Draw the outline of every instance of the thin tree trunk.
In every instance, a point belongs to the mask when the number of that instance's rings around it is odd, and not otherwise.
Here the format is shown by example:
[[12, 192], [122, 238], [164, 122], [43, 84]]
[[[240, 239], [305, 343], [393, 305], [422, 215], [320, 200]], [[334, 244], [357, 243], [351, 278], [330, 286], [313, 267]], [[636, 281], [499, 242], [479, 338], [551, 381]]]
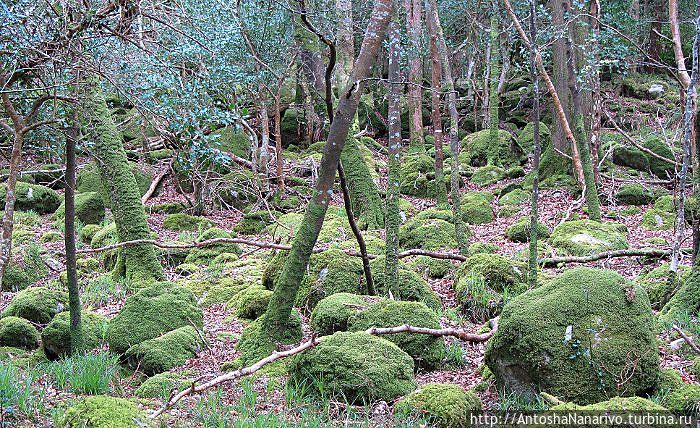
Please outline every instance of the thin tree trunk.
[[399, 209], [400, 189], [400, 182], [401, 132], [401, 113], [400, 109], [401, 85], [397, 82], [401, 81], [400, 62], [400, 36], [398, 18], [398, 14], [395, 10], [394, 16], [390, 24], [388, 37], [389, 41], [389, 91], [388, 124], [389, 131], [388, 146], [388, 177], [386, 205], [386, 220], [385, 224], [386, 236], [386, 262], [385, 269], [386, 281], [389, 285], [388, 289], [393, 289], [392, 285], [399, 282], [398, 256], [399, 250], [399, 227], [401, 222]]
[[261, 136], [258, 165], [259, 180], [263, 190], [265, 191], [269, 190], [269, 176], [268, 165], [269, 157], [270, 135], [270, 128], [268, 111], [267, 106], [267, 98], [265, 89], [261, 84], [260, 91], [260, 110], [259, 114], [260, 118]]
[[410, 152], [425, 153], [425, 148], [423, 134], [422, 105], [422, 60], [421, 56], [422, 52], [422, 11], [421, 0], [405, 0], [405, 6], [407, 14], [406, 23], [410, 42], [409, 57], [409, 70], [408, 79], [409, 83], [408, 92], [409, 123], [410, 133], [410, 140], [409, 147]]
[[277, 185], [280, 190], [283, 190], [285, 186], [284, 175], [284, 165], [282, 145], [281, 134], [282, 136], [281, 125], [281, 87], [279, 87], [277, 92], [275, 95], [274, 111], [275, 129], [275, 149], [276, 171], [276, 179]]
[[426, 26], [428, 31], [431, 67], [431, 120], [433, 128], [435, 156], [435, 165], [436, 199], [439, 207], [448, 208], [448, 202], [446, 188], [442, 183], [444, 183], [444, 171], [443, 140], [444, 136], [442, 126], [440, 94], [442, 75], [439, 52], [437, 44], [436, 31], [434, 27], [433, 20], [426, 16]]
[[679, 21], [678, 16], [678, 0], [669, 0], [669, 15], [670, 27], [673, 44], [674, 55], [677, 63], [677, 73], [679, 81], [682, 83], [684, 89], [687, 89], [690, 84], [690, 77], [687, 71], [684, 54], [682, 49], [682, 45]]
[[361, 91], [379, 52], [392, 13], [393, 5], [391, 0], [377, 0], [374, 7], [362, 45], [359, 56], [354, 66], [349, 85], [341, 92], [339, 102], [323, 153], [317, 182], [315, 186], [314, 195], [307, 206], [305, 214], [285, 263], [264, 317], [265, 331], [272, 338], [281, 336], [288, 323], [298, 289], [305, 272], [311, 254], [321, 228], [331, 198], [340, 155], [356, 112]]
[[500, 47], [499, 34], [498, 11], [497, 0], [491, 0], [492, 8], [490, 22], [490, 31], [489, 38], [491, 55], [489, 60], [490, 66], [489, 89], [489, 138], [493, 145], [498, 144], [499, 134], [499, 96], [498, 92], [499, 88], [499, 81], [501, 72], [500, 63]]
[[73, 111], [70, 126], [66, 131], [66, 167], [65, 178], [66, 182], [65, 195], [65, 228], [64, 235], [66, 258], [66, 267], [70, 317], [70, 348], [72, 355], [82, 351], [84, 347], [81, 323], [81, 309], [80, 293], [77, 276], [76, 257], [75, 205], [76, 167], [76, 156], [75, 152], [77, 139], [80, 131], [77, 111]]
[[534, 145], [533, 168], [533, 184], [531, 200], [530, 231], [529, 254], [529, 264], [528, 281], [531, 288], [537, 287], [538, 260], [538, 213], [539, 183], [539, 168], [541, 152], [540, 135], [539, 76], [538, 76], [536, 63], [537, 49], [537, 25], [536, 0], [529, 0], [530, 8], [530, 38], [532, 41], [530, 48], [530, 71], [533, 82], [533, 139]]
[[591, 90], [591, 125], [590, 129], [593, 170], [596, 183], [600, 183], [600, 171], [598, 165], [601, 139], [600, 138], [602, 116], [603, 102], [600, 87], [600, 57], [599, 52], [600, 46], [599, 42], [601, 9], [601, 5], [599, 0], [591, 0], [590, 7], [590, 12], [591, 18], [589, 23], [592, 33], [590, 46], [593, 59], [593, 64], [591, 68], [590, 82]]
[[460, 172], [459, 156], [460, 148], [460, 142], [458, 136], [458, 113], [456, 105], [456, 95], [449, 56], [437, 10], [437, 4], [436, 0], [429, 0], [429, 4], [426, 8], [433, 22], [438, 48], [440, 54], [442, 65], [442, 73], [447, 93], [447, 103], [450, 119], [450, 130], [449, 135], [451, 154], [451, 195], [452, 201], [453, 221], [455, 229], [455, 234], [459, 249], [462, 254], [466, 254], [468, 250], [468, 246], [461, 213]]

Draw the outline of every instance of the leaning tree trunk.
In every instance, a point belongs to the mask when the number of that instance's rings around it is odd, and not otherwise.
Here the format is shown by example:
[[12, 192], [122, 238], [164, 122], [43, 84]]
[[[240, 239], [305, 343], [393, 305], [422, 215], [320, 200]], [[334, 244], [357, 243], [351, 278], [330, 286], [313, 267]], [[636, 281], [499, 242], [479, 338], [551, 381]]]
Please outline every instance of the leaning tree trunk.
[[70, 127], [66, 130], [66, 145], [65, 200], [64, 237], [66, 257], [66, 267], [70, 317], [70, 349], [72, 355], [82, 351], [84, 346], [81, 323], [81, 309], [80, 293], [77, 276], [75, 217], [76, 158], [76, 144], [80, 130], [78, 122], [77, 112], [73, 112], [71, 119]]
[[[429, 37], [431, 68], [431, 120], [433, 128], [435, 157], [435, 166], [436, 198], [438, 206], [446, 209], [448, 205], [446, 187], [439, 184], [444, 182], [443, 135], [441, 112], [440, 92], [442, 75], [439, 52], [436, 37]], [[436, 34], [433, 26], [432, 19], [427, 19], [427, 28], [430, 35]]]
[[537, 284], [538, 262], [538, 213], [539, 183], [540, 174], [539, 170], [541, 153], [540, 134], [540, 120], [539, 79], [536, 63], [537, 49], [537, 25], [536, 0], [529, 0], [530, 8], [530, 38], [532, 41], [530, 48], [530, 72], [533, 83], [533, 140], [534, 144], [533, 167], [533, 178], [531, 202], [530, 229], [528, 282], [531, 288], [535, 288]]
[[[87, 95], [83, 108], [83, 114], [89, 122], [89, 129], [95, 137], [94, 153], [103, 182], [109, 193], [118, 236], [121, 242], [144, 239], [150, 239], [151, 232], [148, 225], [135, 178], [131, 171], [121, 137], [111, 116], [97, 78], [90, 78], [86, 84]], [[115, 276], [123, 276], [137, 284], [144, 284], [164, 279], [163, 270], [153, 246], [148, 243], [121, 248], [119, 260], [114, 272]]]
[[409, 84], [408, 89], [408, 107], [410, 136], [409, 151], [413, 153], [425, 153], [425, 149], [423, 133], [422, 106], [422, 72], [423, 70], [421, 57], [422, 51], [422, 8], [420, 0], [405, 0], [406, 15], [406, 25], [410, 43], [410, 54], [408, 80]]
[[393, 8], [392, 0], [376, 0], [362, 45], [359, 56], [355, 64], [348, 86], [341, 92], [334, 120], [331, 126], [320, 164], [319, 174], [312, 198], [307, 206], [305, 214], [283, 268], [264, 317], [265, 331], [272, 339], [283, 336], [289, 320], [299, 286], [304, 276], [309, 259], [323, 223], [328, 206], [332, 198], [334, 181], [340, 156], [357, 109], [360, 94], [383, 41]]

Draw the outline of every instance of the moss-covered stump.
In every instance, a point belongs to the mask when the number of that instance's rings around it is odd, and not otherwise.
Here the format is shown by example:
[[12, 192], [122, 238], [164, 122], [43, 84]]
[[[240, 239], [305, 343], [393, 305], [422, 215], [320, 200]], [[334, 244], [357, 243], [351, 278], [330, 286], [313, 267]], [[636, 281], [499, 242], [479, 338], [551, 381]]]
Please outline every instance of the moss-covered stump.
[[489, 130], [483, 130], [466, 136], [462, 141], [463, 150], [459, 157], [460, 163], [466, 166], [481, 167], [486, 165], [505, 166], [520, 165], [524, 159], [524, 152], [516, 140], [512, 137], [510, 133], [504, 130], [498, 130], [498, 141], [491, 141]]
[[[236, 256], [241, 254], [242, 250], [238, 244], [230, 243], [216, 243], [218, 244], [209, 245], [205, 247], [191, 249], [188, 253], [184, 261], [186, 263], [190, 263], [198, 265], [211, 263], [216, 257], [222, 254], [232, 254]], [[221, 238], [234, 238], [235, 235], [225, 230], [216, 227], [212, 227], [203, 231], [195, 241], [200, 242]]]
[[264, 288], [262, 285], [254, 285], [246, 288], [235, 294], [226, 304], [227, 307], [234, 309], [234, 315], [240, 318], [252, 320], [256, 319], [265, 313], [273, 292]]
[[[79, 193], [75, 195], [75, 210], [76, 218], [80, 220], [81, 223], [86, 225], [91, 224], [98, 224], [104, 220], [105, 214], [105, 208], [104, 201], [98, 192], [87, 192], [85, 193]], [[63, 201], [55, 213], [55, 218], [60, 220], [65, 218], [65, 201]]]
[[132, 346], [147, 340], [155, 338], [165, 333], [181, 327], [194, 325], [202, 329], [202, 312], [197, 306], [194, 295], [189, 289], [169, 283], [157, 283], [138, 291], [127, 299], [121, 311], [110, 321], [107, 335], [107, 339], [111, 350], [116, 353], [123, 354]]
[[322, 379], [326, 392], [336, 396], [341, 396], [351, 402], [371, 402], [381, 400], [389, 402], [414, 390], [416, 386], [413, 370], [413, 361], [411, 357], [390, 341], [361, 332], [350, 333], [346, 332], [338, 332], [324, 338], [318, 346], [295, 356], [290, 365], [291, 381], [301, 381], [313, 386], [318, 384], [312, 380]]
[[102, 395], [83, 397], [75, 404], [66, 409], [64, 415], [59, 416], [59, 426], [82, 428], [142, 428], [152, 426], [146, 414], [139, 409], [136, 404], [126, 399], [118, 398]]
[[[505, 234], [508, 239], [515, 242], [530, 242], [531, 224], [530, 217], [523, 217], [508, 228], [506, 230]], [[549, 238], [551, 233], [546, 225], [545, 225], [537, 221], [537, 236], [538, 240], [543, 240]]]
[[298, 312], [293, 310], [286, 326], [281, 327], [279, 331], [271, 332], [266, 328], [264, 315], [249, 324], [244, 330], [236, 347], [241, 354], [240, 361], [241, 367], [252, 364], [267, 356], [271, 355], [277, 348], [278, 343], [286, 345], [295, 344], [302, 340], [303, 336], [301, 317]]
[[[389, 300], [383, 300], [369, 306], [366, 310], [357, 311], [348, 319], [348, 330], [353, 331], [364, 331], [372, 327], [393, 327], [406, 324], [419, 327], [437, 329], [441, 327], [437, 315], [424, 304], [420, 302], [413, 302]], [[385, 335], [385, 339], [392, 342], [413, 358], [416, 366], [428, 369], [433, 369], [439, 367], [444, 355], [444, 338], [427, 335], [407, 333]]]
[[368, 308], [382, 299], [379, 297], [367, 296], [348, 293], [335, 293], [321, 300], [316, 306], [312, 312], [310, 319], [311, 328], [320, 336], [330, 335], [338, 331], [348, 331], [348, 320], [355, 314]]
[[[69, 312], [63, 312], [59, 314], [46, 326], [41, 335], [43, 348], [46, 355], [49, 359], [55, 359], [71, 354], [70, 317]], [[98, 348], [102, 343], [106, 334], [108, 325], [108, 320], [102, 315], [89, 311], [83, 310], [81, 313], [81, 322], [83, 349], [88, 350]]]
[[193, 216], [182, 213], [177, 213], [166, 216], [163, 222], [163, 227], [168, 230], [180, 232], [185, 231], [198, 231], [208, 229], [215, 225], [208, 219], [203, 217]]
[[20, 348], [28, 350], [32, 350], [38, 348], [39, 344], [39, 334], [36, 328], [28, 321], [22, 318], [12, 316], [8, 316], [0, 319], [0, 346], [5, 347], [11, 347]]
[[182, 375], [178, 373], [164, 372], [152, 376], [145, 380], [134, 392], [134, 396], [141, 398], [158, 398], [163, 399], [168, 397], [172, 391], [177, 390], [179, 391], [184, 386], [186, 382]]
[[565, 253], [577, 256], [583, 256], [610, 250], [620, 250], [628, 248], [627, 234], [628, 232], [625, 225], [618, 223], [606, 222], [606, 223], [589, 220], [576, 220], [562, 223], [553, 230], [550, 239], [550, 243], [557, 249]]
[[650, 203], [654, 200], [654, 193], [648, 189], [639, 184], [626, 184], [619, 189], [615, 197], [618, 203], [637, 206], [646, 205]]
[[[568, 271], [550, 282], [516, 297], [505, 306], [501, 315], [498, 330], [486, 347], [485, 360], [495, 376], [499, 387], [532, 399], [541, 391], [545, 391], [564, 400], [586, 405], [617, 395], [630, 396], [650, 390], [656, 384], [659, 374], [659, 359], [652, 312], [647, 295], [642, 288], [612, 271], [587, 268], [577, 268]], [[636, 369], [620, 383], [619, 373], [628, 373], [627, 369], [633, 360]]]
[[147, 374], [152, 375], [165, 372], [171, 369], [182, 365], [190, 358], [195, 357], [200, 343], [199, 334], [195, 328], [189, 325], [168, 332], [156, 338], [146, 340], [130, 347], [125, 354], [126, 360], [131, 367], [135, 369], [137, 368]]
[[453, 384], [429, 383], [420, 387], [398, 402], [395, 408], [396, 414], [411, 415], [417, 415], [428, 418], [430, 423], [442, 428], [464, 428], [471, 427], [470, 412], [477, 412], [481, 410], [482, 404], [478, 396], [470, 391], [464, 391], [460, 386]]
[[66, 292], [51, 289], [44, 287], [31, 287], [17, 293], [2, 313], [2, 317], [11, 316], [20, 317], [37, 324], [46, 324], [50, 322], [55, 315], [67, 309], [68, 300]]
[[370, 266], [376, 291], [378, 295], [392, 298], [398, 300], [413, 301], [422, 302], [431, 309], [439, 312], [442, 308], [442, 303], [438, 295], [432, 290], [430, 286], [422, 277], [403, 262], [399, 261], [399, 284], [387, 284], [385, 272], [386, 259], [384, 256], [380, 256], [370, 262]]
[[[39, 214], [47, 214], [54, 213], [60, 205], [61, 201], [57, 192], [47, 187], [40, 185], [29, 184], [18, 180], [16, 185], [15, 192], [16, 199], [15, 204], [15, 209], [22, 211], [33, 211]], [[0, 203], [4, 207], [6, 196], [6, 190], [5, 186], [0, 186]]]
[[[111, 200], [107, 188], [110, 186], [104, 186], [98, 167], [95, 163], [90, 163], [79, 172], [76, 178], [76, 189], [77, 193], [97, 192], [101, 196], [106, 207], [111, 207]], [[140, 169], [138, 164], [131, 162], [129, 166], [137, 184], [139, 194], [144, 195], [149, 188], [153, 178], [153, 172], [145, 172]]]

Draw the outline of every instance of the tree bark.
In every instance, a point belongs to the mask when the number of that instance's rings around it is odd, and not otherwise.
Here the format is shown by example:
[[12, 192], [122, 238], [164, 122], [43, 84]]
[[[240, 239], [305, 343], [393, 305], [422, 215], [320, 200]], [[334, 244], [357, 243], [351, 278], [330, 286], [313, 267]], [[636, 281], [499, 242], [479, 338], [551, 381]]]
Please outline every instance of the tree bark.
[[76, 144], [80, 130], [78, 120], [77, 111], [73, 112], [69, 127], [66, 131], [66, 169], [65, 178], [66, 182], [65, 195], [64, 241], [66, 254], [66, 267], [70, 317], [70, 348], [71, 354], [76, 354], [83, 350], [84, 345], [82, 332], [80, 291], [77, 277], [75, 215], [76, 160]]
[[491, 6], [490, 31], [489, 35], [490, 51], [491, 53], [489, 62], [490, 64], [489, 89], [489, 138], [493, 145], [498, 144], [499, 134], [499, 82], [501, 73], [500, 60], [500, 39], [499, 37], [498, 8], [497, 0], [491, 0]]
[[[435, 156], [435, 183], [444, 183], [444, 169], [443, 142], [444, 136], [442, 126], [440, 94], [441, 88], [442, 73], [440, 61], [440, 57], [437, 44], [436, 31], [434, 27], [433, 20], [427, 17], [426, 22], [429, 38], [430, 59], [431, 67], [431, 120], [433, 129]], [[438, 207], [448, 208], [448, 203], [447, 194], [445, 186], [440, 185], [436, 185], [436, 196]]]
[[533, 140], [534, 144], [533, 165], [533, 179], [531, 201], [530, 228], [529, 257], [528, 282], [531, 288], [537, 287], [538, 260], [538, 222], [539, 174], [539, 169], [541, 152], [540, 133], [539, 77], [538, 76], [536, 63], [537, 49], [537, 23], [536, 0], [529, 0], [530, 10], [530, 38], [532, 42], [530, 48], [530, 72], [533, 83]]
[[422, 106], [422, 56], [422, 9], [421, 0], [405, 0], [405, 6], [407, 15], [406, 24], [410, 42], [409, 56], [408, 91], [408, 106], [410, 137], [409, 150], [412, 152], [425, 153], [425, 149], [423, 133]]
[[677, 65], [677, 72], [678, 78], [685, 90], [689, 87], [691, 79], [686, 67], [684, 54], [682, 49], [682, 45], [679, 20], [678, 15], [678, 0], [669, 0], [669, 16], [671, 35], [674, 53]]

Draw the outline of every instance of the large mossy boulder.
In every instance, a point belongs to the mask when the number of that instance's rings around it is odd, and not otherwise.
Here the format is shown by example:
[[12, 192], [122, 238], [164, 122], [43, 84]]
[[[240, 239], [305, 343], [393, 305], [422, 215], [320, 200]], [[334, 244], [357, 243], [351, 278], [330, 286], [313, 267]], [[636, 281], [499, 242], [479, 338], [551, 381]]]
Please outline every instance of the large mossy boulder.
[[[512, 225], [506, 229], [505, 234], [508, 239], [514, 242], [530, 242], [531, 226], [531, 217], [522, 217]], [[537, 240], [543, 240], [549, 238], [551, 233], [548, 227], [542, 223], [537, 222]]]
[[435, 174], [434, 161], [431, 157], [424, 154], [415, 153], [404, 157], [401, 164], [401, 181], [400, 190], [401, 194], [419, 197], [426, 197], [431, 196], [430, 192], [431, 182], [434, 182]]
[[[18, 181], [16, 185], [15, 192], [16, 199], [15, 204], [15, 209], [21, 211], [33, 211], [39, 214], [47, 214], [54, 213], [60, 205], [61, 201], [57, 192], [50, 188], [40, 185], [29, 184], [25, 182]], [[6, 196], [6, 190], [5, 186], [0, 186], [0, 202], [4, 207]]]
[[396, 414], [427, 416], [431, 425], [443, 428], [465, 428], [472, 427], [470, 412], [480, 412], [483, 404], [477, 395], [470, 391], [465, 391], [457, 384], [429, 383], [420, 387], [398, 402], [395, 409]]
[[650, 190], [645, 188], [639, 184], [634, 183], [624, 185], [619, 189], [615, 197], [620, 204], [639, 206], [646, 205], [653, 201], [654, 197], [654, 193]]
[[460, 209], [463, 221], [469, 224], [487, 224], [492, 222], [494, 217], [491, 202], [494, 198], [493, 194], [486, 192], [469, 192], [462, 196]]
[[381, 299], [380, 297], [367, 296], [348, 293], [335, 293], [321, 300], [316, 306], [312, 312], [309, 322], [313, 331], [321, 336], [330, 335], [338, 331], [348, 331], [348, 321], [353, 315], [366, 309]]
[[143, 382], [134, 392], [134, 396], [141, 398], [155, 398], [166, 399], [173, 390], [180, 390], [185, 385], [186, 381], [180, 373], [164, 372], [150, 377]]
[[[71, 354], [70, 317], [70, 312], [62, 312], [53, 318], [53, 319], [44, 329], [41, 335], [43, 348], [46, 355], [49, 359], [55, 359]], [[101, 345], [104, 339], [107, 330], [108, 320], [102, 315], [89, 311], [83, 310], [81, 313], [81, 325], [83, 346], [85, 350], [95, 349]]]
[[[612, 159], [615, 164], [632, 168], [641, 171], [650, 172], [660, 178], [665, 179], [673, 176], [674, 170], [674, 165], [656, 156], [653, 156], [635, 147], [628, 147], [620, 145], [616, 145], [613, 150], [613, 155]], [[655, 136], [647, 136], [641, 145], [656, 154], [665, 159], [674, 160], [674, 155], [670, 147], [663, 141]]]
[[389, 402], [414, 390], [416, 386], [414, 371], [413, 359], [391, 341], [362, 332], [338, 332], [330, 336], [324, 337], [319, 345], [295, 356], [290, 365], [291, 381], [304, 382], [313, 387], [319, 384], [313, 380], [321, 380], [327, 393], [342, 397], [350, 402], [364, 402], [369, 403], [380, 400]]
[[[105, 217], [105, 207], [104, 202], [100, 194], [96, 192], [88, 192], [84, 193], [79, 193], [75, 195], [75, 217], [84, 225], [93, 224], [91, 225], [96, 225], [102, 222]], [[65, 201], [63, 201], [55, 213], [56, 219], [65, 219]]]
[[[642, 288], [612, 271], [587, 268], [577, 268], [568, 271], [551, 281], [512, 299], [503, 309], [497, 331], [486, 346], [485, 361], [495, 376], [499, 388], [532, 399], [542, 390], [561, 399], [584, 405], [600, 402], [610, 396], [630, 396], [651, 390], [656, 384], [659, 374], [659, 358], [654, 328], [654, 320], [648, 297]], [[622, 372], [627, 374], [622, 382], [619, 377]], [[630, 372], [630, 364], [636, 368]]]
[[551, 235], [550, 240], [551, 244], [557, 249], [565, 253], [577, 256], [583, 256], [610, 250], [620, 250], [628, 248], [627, 234], [628, 232], [626, 226], [620, 223], [606, 222], [598, 222], [591, 220], [576, 220], [562, 223], [555, 228]]
[[163, 222], [163, 227], [168, 230], [177, 232], [188, 231], [198, 231], [208, 229], [215, 225], [210, 220], [204, 217], [187, 215], [183, 213], [177, 213], [166, 216]]
[[[526, 154], [534, 151], [534, 122], [528, 122], [518, 135], [518, 142]], [[539, 134], [541, 147], [547, 147], [551, 141], [551, 133], [549, 127], [545, 123], [541, 122], [539, 124]]]
[[440, 311], [442, 308], [442, 302], [438, 295], [432, 290], [430, 286], [419, 274], [414, 271], [406, 264], [400, 261], [399, 264], [399, 280], [398, 284], [391, 284], [387, 283], [385, 274], [386, 260], [385, 256], [380, 256], [370, 262], [370, 266], [376, 291], [378, 295], [392, 298], [397, 300], [414, 301], [421, 302], [434, 311]]
[[[234, 256], [240, 255], [242, 251], [239, 245], [234, 243], [216, 243], [218, 244], [209, 245], [205, 247], [191, 249], [187, 254], [184, 262], [198, 265], [211, 263], [214, 259], [222, 254], [230, 254]], [[195, 241], [200, 242], [221, 238], [226, 239], [235, 238], [235, 234], [223, 229], [212, 227], [203, 231]], [[206, 225], [207, 223], [202, 224]]]
[[514, 290], [522, 281], [521, 275], [515, 264], [506, 258], [497, 254], [479, 253], [467, 258], [460, 266], [457, 271], [455, 283], [458, 285], [460, 280], [472, 274], [479, 275], [484, 278], [486, 285], [495, 290], [500, 292], [506, 289]]
[[[10, 259], [3, 276], [2, 287], [2, 291], [12, 291], [14, 292], [26, 289], [34, 282], [33, 276], [25, 268], [14, 261]], [[16, 242], [16, 239], [12, 240]]]
[[511, 166], [521, 164], [524, 159], [524, 152], [516, 140], [512, 137], [510, 133], [504, 130], [498, 130], [498, 141], [492, 141], [489, 130], [482, 130], [466, 136], [462, 141], [462, 152], [459, 157], [460, 163], [467, 166], [482, 167], [486, 165], [503, 166]]
[[5, 347], [11, 347], [20, 348], [28, 350], [33, 350], [39, 347], [39, 334], [36, 328], [28, 321], [22, 318], [11, 316], [0, 318], [0, 346]]
[[174, 368], [182, 365], [190, 358], [195, 357], [200, 340], [198, 331], [192, 326], [188, 325], [173, 330], [153, 339], [145, 340], [129, 348], [125, 354], [126, 360], [131, 367], [135, 369], [137, 368], [150, 376], [155, 374], [162, 373]]
[[235, 294], [225, 305], [229, 308], [234, 309], [234, 315], [239, 318], [253, 320], [258, 318], [265, 313], [273, 292], [260, 285], [254, 285], [246, 288]]
[[293, 310], [286, 325], [277, 327], [277, 334], [273, 338], [268, 329], [264, 315], [260, 317], [246, 326], [242, 333], [239, 341], [235, 348], [241, 353], [240, 364], [245, 365], [250, 365], [271, 354], [278, 348], [278, 344], [289, 345], [297, 343], [302, 340], [304, 333], [302, 329], [301, 317], [297, 311]]
[[[441, 328], [437, 314], [431, 310], [424, 304], [420, 302], [413, 302], [389, 300], [383, 300], [370, 306], [364, 310], [358, 311], [348, 319], [348, 329], [352, 331], [364, 331], [372, 327], [393, 327], [406, 324], [413, 326], [434, 329]], [[388, 335], [385, 337], [411, 356], [418, 367], [433, 369], [439, 367], [444, 355], [444, 340], [440, 337], [420, 334], [406, 333]]]
[[[410, 249], [417, 248], [429, 250], [452, 249], [457, 247], [457, 243], [455, 235], [455, 228], [452, 222], [452, 212], [449, 210], [437, 209], [432, 208], [420, 212], [405, 222], [400, 228], [399, 233], [399, 237], [402, 247]], [[469, 218], [471, 208], [467, 208], [463, 213], [463, 219]], [[464, 227], [465, 238], [468, 238], [472, 233], [466, 225]], [[473, 220], [477, 221], [477, 217], [472, 217]]]
[[147, 340], [156, 338], [163, 334], [181, 327], [194, 325], [198, 328], [202, 328], [203, 315], [192, 292], [187, 288], [164, 282], [154, 284], [139, 291], [128, 298], [120, 312], [110, 321], [107, 333], [107, 338], [111, 351], [121, 354], [125, 353], [132, 346]]
[[136, 404], [128, 400], [104, 395], [97, 395], [80, 398], [77, 403], [65, 409], [65, 413], [59, 417], [59, 426], [81, 428], [147, 428], [152, 426], [146, 414], [138, 408]]
[[17, 293], [12, 300], [2, 313], [2, 317], [13, 316], [23, 318], [36, 324], [46, 324], [50, 322], [55, 315], [67, 309], [68, 299], [67, 294], [62, 291], [50, 289], [46, 287], [31, 287]]

